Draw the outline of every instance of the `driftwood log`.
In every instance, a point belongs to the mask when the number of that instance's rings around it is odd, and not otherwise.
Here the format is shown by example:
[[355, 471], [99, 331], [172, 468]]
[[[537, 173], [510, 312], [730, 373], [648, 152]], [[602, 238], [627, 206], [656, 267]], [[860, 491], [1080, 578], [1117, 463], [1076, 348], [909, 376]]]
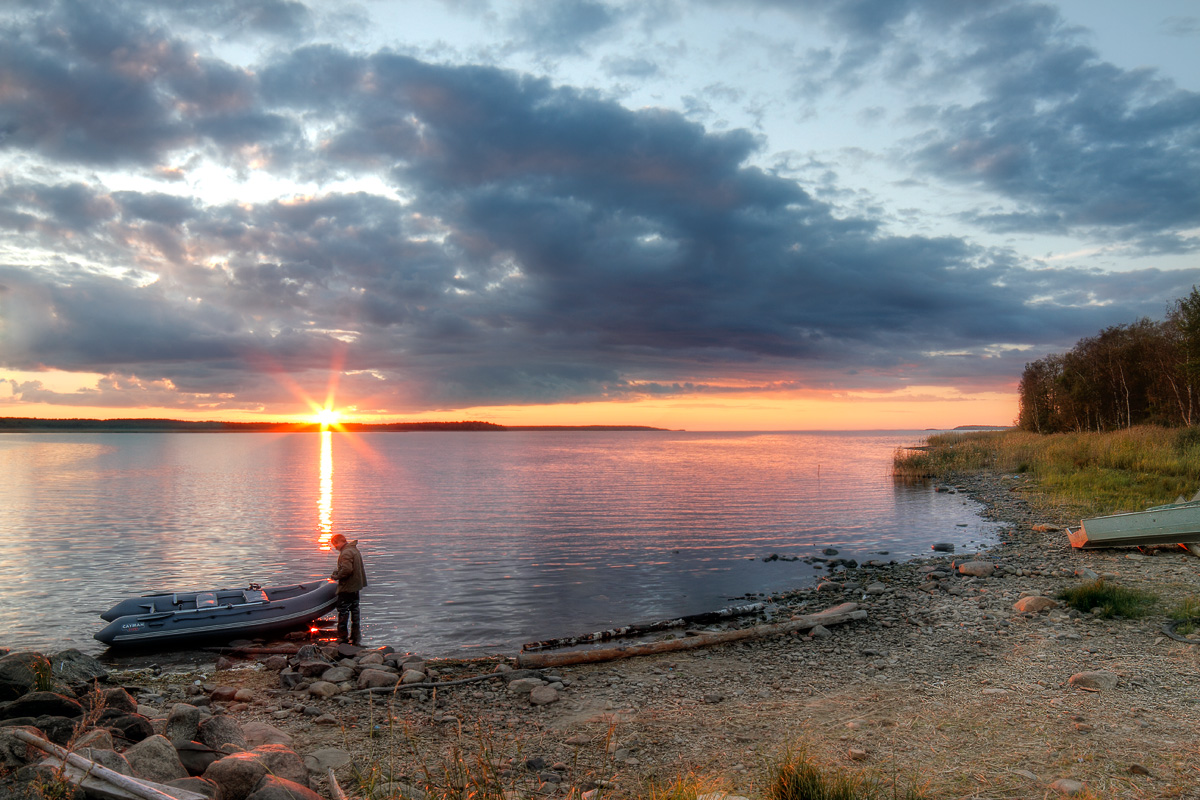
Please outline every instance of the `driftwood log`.
[[522, 645], [522, 651], [536, 651], [571, 646], [632, 636], [639, 636], [668, 629], [690, 625], [709, 624], [720, 620], [762, 612], [765, 608], [765, 603], [755, 603], [745, 605], [728, 607], [714, 611], [701, 613], [649, 623], [633, 624], [581, 635], [560, 637], [528, 643]]
[[12, 734], [18, 739], [50, 755], [55, 766], [63, 766], [63, 776], [92, 793], [112, 798], [135, 798], [139, 800], [208, 800], [204, 795], [187, 790], [156, 784], [119, 773], [21, 729], [13, 729]]
[[759, 638], [810, 629], [820, 625], [829, 625], [867, 618], [867, 611], [858, 609], [855, 603], [844, 603], [829, 609], [785, 622], [760, 625], [742, 629], [701, 634], [681, 639], [675, 639], [624, 647], [551, 653], [519, 653], [517, 657], [518, 666], [524, 668], [539, 668], [587, 663], [596, 663], [632, 657], [692, 649], [741, 640]]

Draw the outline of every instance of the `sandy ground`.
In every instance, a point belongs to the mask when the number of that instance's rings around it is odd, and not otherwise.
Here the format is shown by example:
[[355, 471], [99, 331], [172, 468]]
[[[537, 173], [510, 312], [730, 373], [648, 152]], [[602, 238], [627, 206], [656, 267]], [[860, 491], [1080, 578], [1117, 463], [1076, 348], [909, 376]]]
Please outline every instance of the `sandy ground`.
[[[243, 720], [258, 719], [290, 734], [301, 755], [331, 747], [347, 751], [354, 761], [337, 770], [340, 782], [365, 794], [389, 781], [469, 784], [486, 776], [527, 797], [573, 797], [598, 788], [602, 797], [646, 797], [648, 782], [668, 783], [680, 776], [745, 797], [762, 797], [773, 766], [790, 750], [801, 749], [825, 767], [877, 780], [887, 787], [883, 797], [913, 785], [930, 798], [1035, 798], [1060, 796], [1059, 779], [1083, 782], [1085, 798], [1200, 798], [1200, 649], [1163, 635], [1166, 609], [1188, 595], [1200, 595], [1200, 560], [1179, 549], [1072, 551], [1060, 526], [1079, 522], [1028, 508], [1017, 476], [960, 477], [956, 488], [984, 502], [991, 517], [1009, 524], [1004, 543], [984, 554], [948, 554], [902, 565], [863, 567], [831, 575], [827, 587], [768, 598], [772, 622], [851, 600], [867, 611], [867, 620], [833, 626], [815, 636], [795, 634], [688, 651], [546, 670], [543, 677], [562, 684], [557, 702], [536, 706], [498, 677], [432, 691], [380, 694], [346, 693], [324, 699], [281, 687], [278, 672], [246, 659], [218, 672], [212, 663], [167, 666], [159, 675], [128, 662], [115, 678], [139, 686], [148, 709], [194, 699], [195, 684], [251, 688], [251, 703], [214, 704]], [[1108, 621], [1062, 608], [1024, 614], [1012, 607], [1025, 594], [1049, 596], [1082, 581], [1083, 569], [1160, 596], [1160, 604], [1148, 618]], [[467, 662], [428, 660], [439, 681], [490, 673], [509, 660], [498, 657]], [[1116, 688], [1088, 689], [1069, 683], [1073, 674], [1098, 670], [1116, 675]], [[962, 577], [956, 567], [976, 559], [997, 567], [991, 577]]]

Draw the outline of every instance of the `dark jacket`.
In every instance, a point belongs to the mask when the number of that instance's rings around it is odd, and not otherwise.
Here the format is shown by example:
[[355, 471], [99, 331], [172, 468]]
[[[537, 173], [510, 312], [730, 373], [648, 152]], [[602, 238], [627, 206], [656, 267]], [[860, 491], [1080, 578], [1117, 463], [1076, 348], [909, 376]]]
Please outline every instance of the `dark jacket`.
[[357, 539], [346, 543], [340, 550], [336, 568], [330, 575], [331, 579], [338, 581], [338, 594], [344, 593], [359, 592], [368, 585], [362, 558], [357, 548]]

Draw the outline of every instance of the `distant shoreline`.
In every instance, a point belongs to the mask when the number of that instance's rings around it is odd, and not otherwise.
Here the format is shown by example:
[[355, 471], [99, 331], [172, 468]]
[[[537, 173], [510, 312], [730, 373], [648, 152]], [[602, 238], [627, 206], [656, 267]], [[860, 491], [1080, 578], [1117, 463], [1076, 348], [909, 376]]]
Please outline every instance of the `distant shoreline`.
[[162, 419], [112, 419], [108, 420], [70, 419], [0, 418], [0, 433], [13, 432], [83, 432], [106, 433], [183, 432], [270, 432], [274, 433], [315, 432], [331, 429], [353, 433], [378, 432], [451, 431], [669, 431], [664, 428], [631, 425], [535, 426], [508, 426], [482, 421], [377, 423], [342, 423], [335, 426], [323, 426], [317, 423], [297, 423], [190, 421]]

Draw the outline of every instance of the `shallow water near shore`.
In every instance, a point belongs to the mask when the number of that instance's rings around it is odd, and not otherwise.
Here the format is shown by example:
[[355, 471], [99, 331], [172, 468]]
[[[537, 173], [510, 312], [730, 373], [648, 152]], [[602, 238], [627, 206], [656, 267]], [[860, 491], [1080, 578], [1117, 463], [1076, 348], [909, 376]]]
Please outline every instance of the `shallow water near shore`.
[[811, 585], [828, 572], [798, 559], [835, 547], [841, 557], [888, 560], [928, 555], [933, 542], [953, 542], [961, 552], [991, 545], [999, 532], [967, 497], [894, 481], [889, 472], [894, 448], [917, 443], [928, 432], [754, 433], [512, 431], [508, 432], [15, 434], [0, 436], [3, 601], [0, 605], [0, 646], [49, 650], [71, 647], [98, 654], [99, 613], [126, 596], [155, 591], [289, 583], [326, 576], [337, 557], [327, 544], [333, 532], [360, 541], [371, 585], [363, 594], [366, 642], [447, 657], [516, 651], [523, 642], [713, 610], [761, 594]]

